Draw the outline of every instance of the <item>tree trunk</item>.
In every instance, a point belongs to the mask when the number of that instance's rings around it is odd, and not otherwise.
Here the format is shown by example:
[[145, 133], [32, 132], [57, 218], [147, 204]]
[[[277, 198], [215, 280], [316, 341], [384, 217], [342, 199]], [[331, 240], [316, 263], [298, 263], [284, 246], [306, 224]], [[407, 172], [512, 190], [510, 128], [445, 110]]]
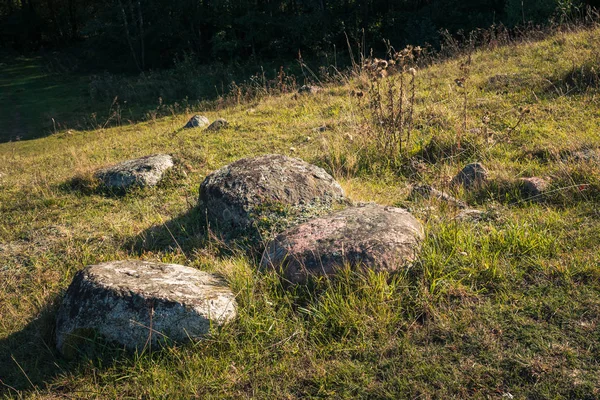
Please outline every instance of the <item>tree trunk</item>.
[[143, 18], [142, 13], [141, 4], [140, 0], [138, 0], [137, 3], [138, 10], [138, 14], [139, 34], [140, 38], [141, 56], [140, 55], [141, 63], [141, 67], [144, 71], [145, 67], [145, 54], [144, 33]]
[[78, 36], [77, 18], [76, 11], [75, 0], [68, 0], [69, 17], [71, 32], [71, 38], [75, 40]]
[[118, 0], [125, 30], [126, 37], [131, 53], [133, 59], [135, 64], [138, 69], [138, 70], [142, 71], [138, 62], [135, 50], [132, 42], [128, 24], [126, 12], [123, 6], [122, 0]]

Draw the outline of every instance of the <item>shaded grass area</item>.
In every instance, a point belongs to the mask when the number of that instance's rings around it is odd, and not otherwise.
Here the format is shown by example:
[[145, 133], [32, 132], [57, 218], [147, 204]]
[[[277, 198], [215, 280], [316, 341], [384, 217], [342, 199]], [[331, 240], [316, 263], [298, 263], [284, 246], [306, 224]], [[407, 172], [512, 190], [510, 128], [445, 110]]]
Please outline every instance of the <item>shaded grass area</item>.
[[88, 127], [85, 122], [93, 111], [86, 92], [88, 83], [84, 77], [68, 77], [47, 73], [43, 67], [43, 60], [39, 57], [13, 57], [5, 56], [0, 67], [0, 100], [4, 105], [0, 111], [0, 122], [2, 129], [0, 136], [0, 142], [30, 139], [45, 136], [55, 131]]
[[[597, 399], [600, 395], [600, 228], [598, 207], [600, 188], [600, 108], [597, 89], [586, 68], [578, 80], [578, 90], [548, 93], [548, 81], [563, 89], [572, 84], [573, 68], [595, 59], [598, 29], [571, 33], [561, 33], [541, 41], [475, 52], [468, 81], [467, 132], [463, 127], [462, 89], [455, 85], [463, 60], [449, 60], [418, 71], [415, 130], [404, 154], [390, 162], [374, 149], [362, 103], [350, 94], [370, 84], [364, 76], [351, 77], [345, 86], [331, 86], [312, 96], [273, 96], [206, 113], [209, 118], [226, 117], [231, 126], [215, 134], [196, 129], [176, 132], [189, 116], [178, 114], [126, 126], [70, 133], [64, 130], [44, 139], [0, 144], [0, 393], [6, 397], [145, 398], [533, 398]], [[427, 238], [416, 262], [394, 274], [361, 273], [346, 268], [336, 278], [319, 280], [309, 287], [286, 287], [277, 276], [260, 270], [256, 259], [215, 239], [206, 229], [196, 208], [200, 182], [208, 173], [239, 158], [274, 152], [297, 156], [324, 167], [338, 179], [351, 199], [407, 207], [426, 225]], [[54, 351], [53, 323], [58, 302], [76, 271], [89, 264], [127, 258], [179, 263], [223, 275], [237, 295], [240, 316], [232, 324], [212, 332], [206, 340], [139, 355], [100, 345], [97, 356], [68, 361]], [[159, 187], [116, 195], [98, 190], [91, 177], [93, 171], [116, 161], [164, 151], [177, 157], [185, 173], [170, 177]], [[443, 190], [465, 162], [480, 161], [490, 170], [490, 182], [474, 192], [458, 191], [453, 195], [490, 215], [481, 221], [457, 220], [458, 210], [437, 200], [409, 199], [410, 184], [427, 183]], [[551, 191], [538, 202], [522, 197], [515, 179], [530, 176], [548, 177]]]

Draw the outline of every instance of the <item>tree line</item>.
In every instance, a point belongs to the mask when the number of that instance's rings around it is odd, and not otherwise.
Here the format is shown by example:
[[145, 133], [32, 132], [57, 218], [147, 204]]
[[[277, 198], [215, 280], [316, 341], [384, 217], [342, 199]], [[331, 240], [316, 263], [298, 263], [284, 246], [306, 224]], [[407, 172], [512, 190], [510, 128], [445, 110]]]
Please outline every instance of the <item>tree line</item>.
[[528, 22], [543, 23], [559, 13], [571, 12], [586, 3], [598, 7], [599, 0], [461, 0], [187, 0], [0, 0], [0, 46], [21, 51], [44, 49], [77, 48], [81, 54], [97, 61], [139, 70], [170, 66], [177, 57], [193, 57], [200, 62], [241, 62], [253, 59], [289, 59], [302, 54], [333, 57], [349, 43], [382, 43], [385, 38], [399, 47], [405, 44], [437, 44], [441, 28], [453, 33], [502, 24], [511, 27]]

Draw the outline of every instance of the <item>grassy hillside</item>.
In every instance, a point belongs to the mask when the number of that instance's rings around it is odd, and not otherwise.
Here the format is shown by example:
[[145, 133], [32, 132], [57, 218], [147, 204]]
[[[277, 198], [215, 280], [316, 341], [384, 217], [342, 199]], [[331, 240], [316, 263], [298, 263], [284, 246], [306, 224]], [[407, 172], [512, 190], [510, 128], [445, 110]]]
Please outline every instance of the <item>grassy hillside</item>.
[[[196, 110], [213, 120], [220, 116], [230, 121], [230, 127], [217, 133], [180, 129], [191, 115], [175, 115], [143, 123], [90, 131], [62, 131], [41, 139], [0, 144], [0, 392], [8, 397], [59, 398], [327, 398], [568, 398], [591, 399], [600, 397], [600, 90], [600, 29], [553, 35], [544, 40], [475, 51], [468, 66], [466, 55], [416, 71], [414, 125], [402, 153], [388, 156], [376, 144], [378, 128], [369, 117], [368, 102], [374, 98], [366, 72], [307, 97], [287, 94], [217, 109]], [[256, 260], [207, 236], [195, 211], [200, 182], [208, 173], [239, 158], [267, 153], [289, 154], [324, 167], [337, 178], [351, 199], [410, 208], [426, 226], [427, 237], [418, 260], [403, 272], [391, 275], [346, 273], [311, 288], [286, 289], [276, 276], [258, 270]], [[113, 348], [101, 348], [96, 359], [64, 360], [54, 350], [53, 323], [58, 303], [75, 272], [87, 264], [127, 258], [173, 262], [223, 274], [237, 294], [239, 318], [206, 340], [158, 352], [130, 355]], [[136, 191], [120, 197], [100, 192], [90, 175], [95, 169], [126, 159], [161, 152], [179, 157], [178, 172], [157, 188]], [[429, 183], [442, 190], [465, 163], [480, 160], [490, 171], [491, 182], [477, 191], [456, 193], [459, 198], [486, 212], [483, 221], [457, 221], [458, 210], [436, 200], [408, 199], [411, 183]], [[552, 185], [542, 202], [520, 196], [516, 178], [532, 176], [547, 177]], [[377, 81], [384, 89], [398, 76]]]

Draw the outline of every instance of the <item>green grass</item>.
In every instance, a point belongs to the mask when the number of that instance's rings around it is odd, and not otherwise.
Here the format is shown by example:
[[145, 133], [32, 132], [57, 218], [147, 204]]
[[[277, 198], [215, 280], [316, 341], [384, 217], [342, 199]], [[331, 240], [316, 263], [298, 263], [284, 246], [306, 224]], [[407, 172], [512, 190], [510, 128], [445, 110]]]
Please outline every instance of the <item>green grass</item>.
[[[191, 115], [177, 114], [147, 122], [104, 129], [59, 132], [45, 138], [0, 144], [0, 393], [8, 397], [57, 398], [501, 398], [565, 398], [592, 399], [600, 397], [600, 164], [596, 161], [577, 161], [560, 156], [584, 148], [600, 149], [600, 91], [584, 66], [599, 62], [599, 29], [552, 35], [545, 40], [474, 52], [468, 83], [467, 133], [462, 131], [462, 90], [455, 85], [464, 57], [432, 65], [417, 74], [416, 123], [408, 153], [395, 160], [386, 159], [375, 149], [361, 103], [349, 95], [353, 89], [368, 88], [365, 76], [351, 78], [346, 85], [332, 86], [313, 96], [282, 95], [211, 111], [200, 110], [212, 120], [224, 116], [232, 125], [216, 134], [191, 129], [175, 133]], [[275, 275], [258, 270], [257, 260], [206, 237], [195, 209], [200, 182], [209, 172], [242, 157], [276, 152], [296, 156], [324, 167], [338, 179], [351, 199], [407, 207], [425, 224], [427, 237], [420, 255], [414, 264], [396, 274], [357, 273], [349, 269], [309, 287], [286, 288]], [[53, 334], [56, 307], [75, 272], [87, 264], [126, 258], [174, 262], [223, 274], [237, 295], [239, 314], [237, 320], [202, 341], [142, 355], [130, 355], [108, 346], [92, 359], [66, 360], [55, 352]], [[117, 197], [95, 191], [88, 184], [93, 170], [122, 160], [163, 151], [178, 156], [185, 171], [158, 187]], [[433, 200], [408, 200], [409, 184], [426, 182], [442, 189], [464, 163], [481, 160], [490, 171], [491, 183], [474, 192], [459, 191], [456, 196], [489, 213], [491, 217], [479, 222], [456, 221], [458, 210]], [[516, 190], [516, 177], [543, 176], [552, 179], [551, 193], [541, 202], [526, 201]], [[18, 92], [23, 103], [43, 112], [33, 90]], [[531, 110], [513, 130], [520, 117], [519, 106]], [[25, 86], [25, 71], [11, 78]], [[575, 70], [585, 71], [577, 80], [571, 79]], [[44, 78], [34, 83], [39, 89], [47, 85]], [[331, 128], [323, 132], [313, 130], [323, 124]], [[63, 106], [78, 99], [64, 98]], [[461, 149], [455, 146], [460, 133]]]

